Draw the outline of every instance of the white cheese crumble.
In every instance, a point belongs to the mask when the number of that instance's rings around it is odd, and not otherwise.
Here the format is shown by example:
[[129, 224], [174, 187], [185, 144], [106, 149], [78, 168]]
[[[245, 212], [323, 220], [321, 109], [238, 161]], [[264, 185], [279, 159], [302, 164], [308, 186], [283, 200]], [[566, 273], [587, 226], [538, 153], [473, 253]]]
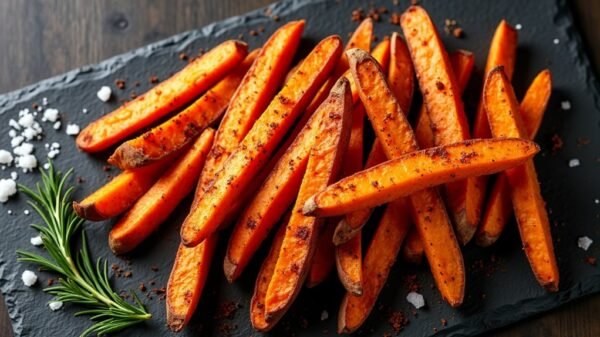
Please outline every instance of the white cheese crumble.
[[57, 109], [49, 108], [45, 110], [43, 116], [42, 121], [56, 122], [59, 118], [59, 112]]
[[43, 241], [41, 237], [42, 236], [38, 236], [30, 238], [30, 243], [35, 246], [41, 246], [43, 245]]
[[0, 179], [0, 202], [4, 203], [8, 201], [9, 197], [17, 193], [17, 186], [15, 181], [11, 179]]
[[571, 168], [577, 167], [581, 164], [579, 159], [575, 158], [570, 160], [569, 161], [568, 166]]
[[80, 131], [80, 127], [76, 124], [68, 124], [66, 128], [66, 134], [69, 135], [77, 135]]
[[25, 270], [22, 274], [21, 278], [25, 286], [30, 287], [32, 287], [37, 281], [37, 275], [33, 272], [29, 270]]
[[107, 86], [102, 86], [98, 92], [97, 91], [97, 96], [101, 101], [106, 102], [110, 99], [112, 92], [111, 88]]
[[11, 153], [10, 152], [3, 149], [1, 149], [0, 152], [0, 164], [9, 165], [12, 163], [13, 159], [13, 157]]
[[410, 303], [417, 309], [419, 309], [425, 306], [425, 301], [423, 295], [420, 294], [416, 292], [411, 292], [407, 294], [406, 300]]
[[566, 100], [561, 102], [561, 109], [564, 110], [569, 110], [571, 109], [571, 105], [570, 101]]
[[592, 244], [593, 242], [593, 240], [587, 236], [583, 236], [578, 238], [578, 247], [584, 250], [585, 251], [587, 251]]
[[62, 308], [63, 304], [63, 302], [61, 301], [50, 301], [48, 304], [49, 308], [53, 311], [56, 311]]

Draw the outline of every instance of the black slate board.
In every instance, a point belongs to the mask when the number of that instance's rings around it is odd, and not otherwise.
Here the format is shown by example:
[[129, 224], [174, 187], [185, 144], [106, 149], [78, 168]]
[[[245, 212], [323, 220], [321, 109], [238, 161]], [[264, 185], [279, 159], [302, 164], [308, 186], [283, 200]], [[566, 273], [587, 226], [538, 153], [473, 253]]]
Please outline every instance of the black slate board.
[[[358, 335], [380, 336], [391, 329], [387, 321], [389, 310], [404, 312], [411, 321], [402, 334], [418, 336], [438, 335], [443, 336], [475, 335], [556, 307], [571, 300], [600, 290], [600, 268], [585, 264], [584, 257], [598, 255], [600, 244], [595, 243], [587, 253], [576, 247], [577, 238], [585, 234], [600, 242], [599, 215], [600, 181], [597, 177], [600, 151], [600, 93], [566, 2], [553, 0], [535, 1], [422, 1], [438, 26], [442, 27], [446, 18], [457, 19], [467, 35], [462, 39], [443, 36], [449, 50], [464, 48], [475, 52], [477, 69], [466, 96], [466, 108], [472, 112], [476, 104], [489, 41], [499, 20], [505, 18], [512, 24], [521, 24], [518, 59], [514, 80], [517, 96], [522, 96], [527, 85], [538, 71], [548, 67], [553, 71], [554, 91], [538, 140], [544, 151], [535, 159], [551, 219], [562, 278], [559, 293], [549, 295], [537, 285], [522, 252], [514, 222], [494, 248], [483, 250], [471, 244], [465, 250], [465, 262], [468, 271], [466, 303], [458, 310], [442, 303], [426, 267], [412, 267], [399, 262], [393, 270], [376, 308]], [[85, 67], [5, 95], [0, 96], [0, 123], [5, 131], [0, 137], [0, 148], [9, 149], [8, 120], [17, 117], [18, 111], [47, 96], [50, 107], [59, 108], [63, 117], [63, 129], [57, 132], [45, 123], [46, 136], [42, 141], [36, 142], [38, 159], [45, 158], [44, 143], [59, 141], [63, 150], [55, 162], [60, 169], [75, 167], [75, 175], [86, 178], [75, 193], [78, 199], [102, 184], [112, 172], [103, 172], [101, 156], [93, 157], [75, 150], [74, 140], [63, 132], [67, 122], [83, 125], [119, 106], [115, 97], [107, 104], [96, 99], [96, 91], [103, 85], [111, 85], [116, 98], [127, 98], [135, 81], [140, 81], [139, 93], [150, 87], [147, 79], [153, 74], [162, 79], [185, 65], [177, 58], [180, 52], [191, 54], [243, 33], [251, 47], [257, 47], [284, 21], [307, 18], [304, 51], [324, 36], [335, 33], [345, 38], [357, 25], [350, 20], [352, 10], [362, 5], [360, 1], [287, 1], [270, 6], [273, 14], [281, 17], [278, 23], [260, 10], [179, 35], [92, 66]], [[84, 317], [72, 317], [76, 309], [69, 305], [58, 312], [51, 312], [46, 304], [51, 298], [38, 286], [28, 290], [22, 283], [19, 276], [28, 266], [16, 262], [15, 249], [39, 249], [30, 245], [29, 238], [35, 234], [28, 224], [39, 220], [35, 215], [24, 215], [25, 197], [18, 195], [0, 206], [2, 233], [0, 240], [0, 288], [6, 301], [16, 336], [75, 336], [91, 323]], [[206, 289], [192, 324], [180, 336], [205, 335], [223, 335], [222, 328], [236, 324], [231, 336], [257, 335], [250, 327], [247, 311], [258, 264], [256, 260], [239, 282], [228, 286], [222, 274], [223, 243], [217, 254]], [[154, 280], [157, 288], [165, 285], [178, 241], [178, 226], [188, 207], [185, 202], [158, 232], [129, 257], [131, 265], [111, 254], [106, 241], [110, 223], [89, 223], [85, 226], [94, 256], [118, 263], [134, 275], [130, 278], [117, 278], [113, 281], [118, 289], [137, 288], [139, 283]], [[335, 332], [337, 311], [342, 292], [334, 278], [315, 289], [304, 290], [291, 310], [271, 335], [318, 336]], [[125, 331], [119, 336], [159, 336], [172, 335], [166, 328], [164, 302], [153, 296], [144, 300], [154, 317], [149, 323]], [[414, 317], [405, 298], [407, 291], [406, 276], [416, 274], [428, 306]], [[242, 305], [232, 319], [215, 319], [219, 302], [232, 301]], [[550, 154], [549, 137], [557, 132], [565, 142], [564, 148], [555, 155]], [[388, 23], [389, 13], [375, 27], [379, 37], [400, 29]], [[406, 0], [394, 7], [389, 0], [371, 2], [399, 13], [409, 5]], [[39, 178], [38, 174], [19, 173], [18, 182], [30, 186]], [[113, 84], [117, 78], [127, 79], [128, 91], [118, 91]], [[265, 32], [257, 37], [249, 36], [248, 31], [263, 25]], [[580, 167], [568, 168], [567, 161], [577, 157], [582, 163]], [[577, 137], [588, 137], [592, 142], [586, 146], [577, 146]], [[572, 109], [564, 112], [559, 104], [566, 100], [571, 101]], [[52, 275], [38, 272], [42, 285]], [[13, 169], [8, 167], [0, 176], [5, 179]], [[473, 268], [481, 259], [488, 268]], [[321, 322], [322, 310], [328, 311], [329, 318]], [[441, 326], [440, 319], [449, 321], [446, 327]], [[84, 107], [90, 112], [81, 114]]]

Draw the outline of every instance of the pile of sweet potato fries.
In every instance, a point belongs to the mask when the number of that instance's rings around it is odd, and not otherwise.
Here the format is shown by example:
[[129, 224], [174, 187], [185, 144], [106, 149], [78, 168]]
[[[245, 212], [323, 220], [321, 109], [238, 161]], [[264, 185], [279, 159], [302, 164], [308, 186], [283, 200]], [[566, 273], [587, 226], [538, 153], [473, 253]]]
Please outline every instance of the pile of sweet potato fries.
[[[108, 161], [124, 172], [74, 206], [79, 215], [94, 222], [120, 216], [109, 235], [110, 248], [118, 255], [132, 250], [161, 225], [196, 185], [190, 211], [181, 228], [181, 239], [167, 288], [167, 313], [169, 328], [178, 332], [186, 326], [200, 299], [221, 229], [234, 224], [224, 259], [224, 273], [231, 283], [239, 277], [261, 245], [280, 224], [258, 275], [250, 307], [251, 324], [262, 332], [271, 329], [291, 305], [305, 283], [310, 288], [325, 280], [336, 265], [340, 282], [347, 291], [339, 310], [339, 333], [352, 333], [367, 319], [399, 253], [406, 261], [419, 263], [425, 255], [442, 298], [453, 307], [462, 305], [465, 289], [465, 270], [460, 246], [474, 239], [481, 247], [495, 243], [514, 211], [529, 263], [540, 284], [550, 291], [558, 290], [559, 277], [547, 215], [532, 158], [540, 150], [533, 141], [551, 93], [551, 73], [545, 69], [533, 81], [521, 102], [517, 101], [510, 82], [516, 60], [517, 32], [502, 20], [492, 40], [485, 71], [486, 78], [473, 126], [468, 123], [461, 98], [474, 66], [474, 54], [463, 50], [447, 53], [433, 22], [422, 7], [412, 6], [403, 13], [400, 22], [404, 38], [397, 33], [383, 39], [371, 50], [374, 23], [368, 18], [359, 25], [344, 49], [340, 38], [332, 35], [320, 41], [302, 61], [291, 67], [305, 27], [304, 21], [289, 22], [277, 30], [261, 48], [248, 53], [246, 43], [233, 40], [221, 43], [148, 92], [88, 125], [77, 138], [77, 146], [85, 152], [99, 152], [118, 146]], [[387, 204], [364, 255], [361, 233], [375, 206]], [[416, 87], [424, 100], [413, 126], [407, 120]], [[376, 136], [372, 145], [363, 138], [366, 127], [372, 127]], [[498, 173], [489, 194], [486, 190], [489, 175]], [[363, 158], [364, 146], [372, 146], [367, 158]]]

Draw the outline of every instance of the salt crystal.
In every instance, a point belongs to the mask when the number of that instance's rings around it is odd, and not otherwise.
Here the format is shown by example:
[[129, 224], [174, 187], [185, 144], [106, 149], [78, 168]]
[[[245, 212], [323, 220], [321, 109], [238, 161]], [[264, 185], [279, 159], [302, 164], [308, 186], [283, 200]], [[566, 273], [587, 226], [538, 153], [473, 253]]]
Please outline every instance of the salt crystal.
[[327, 320], [329, 316], [328, 311], [324, 310], [323, 310], [320, 317], [321, 321], [323, 321]]
[[112, 92], [111, 88], [107, 86], [102, 86], [98, 92], [97, 91], [97, 96], [101, 101], [106, 102], [110, 99]]
[[15, 181], [11, 179], [0, 179], [0, 202], [4, 203], [8, 201], [9, 197], [17, 193], [17, 186]]
[[423, 295], [420, 294], [416, 292], [409, 292], [406, 298], [408, 302], [412, 304], [416, 309], [419, 309], [425, 306], [425, 301]]
[[80, 127], [76, 124], [68, 124], [66, 130], [66, 134], [69, 135], [77, 135], [80, 131]]
[[44, 165], [43, 163], [43, 168], [47, 170], [50, 168], [50, 164], [49, 163], [45, 163]]
[[559, 44], [560, 40], [557, 38], [556, 37], [553, 41], [554, 44], [557, 45]]
[[23, 172], [33, 171], [32, 170], [37, 167], [37, 158], [33, 155], [27, 155], [19, 157], [18, 156], [18, 160], [17, 167], [23, 168]]
[[595, 204], [600, 204], [600, 199], [596, 199], [594, 200]]
[[59, 145], [61, 144], [57, 142], [53, 142], [50, 146], [51, 149], [58, 149], [62, 146]]
[[571, 168], [577, 167], [581, 164], [579, 159], [575, 158], [570, 160], [569, 161], [568, 166]]
[[21, 126], [14, 119], [10, 119], [9, 122], [9, 126], [13, 128], [13, 129], [20, 130], [21, 130]]
[[587, 251], [593, 242], [592, 238], [591, 240], [588, 236], [578, 237], [578, 247], [584, 250], [585, 251]]
[[26, 209], [26, 210], [23, 211], [24, 215], [29, 215], [30, 213], [30, 211]]
[[59, 112], [57, 109], [49, 108], [45, 110], [43, 116], [43, 120], [46, 120], [50, 122], [55, 122], [58, 120], [59, 116]]
[[83, 114], [87, 114], [88, 110], [85, 108], [83, 108], [82, 111]]
[[59, 130], [61, 126], [61, 122], [59, 121], [55, 122], [53, 125], [53, 129], [58, 130]]
[[25, 137], [26, 140], [31, 140], [33, 139], [41, 133], [41, 132], [42, 131], [35, 128], [31, 128], [31, 127], [26, 129], [22, 132], [22, 136]]
[[522, 25], [520, 24], [516, 24], [515, 27], [516, 30], [521, 30], [522, 29]]
[[13, 153], [19, 156], [22, 156], [27, 155], [32, 153], [34, 148], [32, 143], [23, 143], [22, 144], [18, 146], [13, 149]]
[[24, 137], [22, 136], [18, 136], [11, 139], [11, 145], [12, 147], [16, 147], [20, 145], [24, 140]]
[[10, 165], [12, 163], [13, 159], [13, 157], [11, 153], [10, 152], [3, 149], [1, 149], [0, 152], [0, 164]]
[[47, 105], [48, 103], [48, 99], [45, 97], [42, 98], [42, 103], [43, 105]]
[[7, 213], [8, 215], [12, 215], [13, 213], [13, 211], [12, 210], [8, 210]]
[[48, 152], [47, 157], [51, 159], [55, 158], [60, 152], [59, 150], [52, 150]]
[[10, 138], [13, 138], [17, 136], [17, 134], [16, 130], [12, 129], [8, 131], [10, 132], [8, 133]]
[[570, 101], [566, 100], [561, 102], [561, 109], [564, 110], [569, 110], [571, 109], [571, 105]]
[[49, 308], [53, 311], [56, 311], [62, 308], [63, 304], [63, 302], [61, 301], [50, 301], [48, 304]]
[[12, 171], [11, 174], [11, 179], [16, 180], [18, 179], [18, 173], [14, 171]]
[[25, 115], [19, 119], [18, 124], [23, 127], [26, 128], [31, 127], [34, 123], [35, 122], [34, 117], [32, 114], [27, 114]]
[[42, 236], [38, 236], [30, 238], [30, 243], [35, 246], [39, 246], [43, 245], [43, 241], [41, 237]]
[[29, 270], [25, 270], [22, 274], [21, 278], [25, 286], [30, 287], [32, 287], [37, 281], [37, 276], [34, 272]]

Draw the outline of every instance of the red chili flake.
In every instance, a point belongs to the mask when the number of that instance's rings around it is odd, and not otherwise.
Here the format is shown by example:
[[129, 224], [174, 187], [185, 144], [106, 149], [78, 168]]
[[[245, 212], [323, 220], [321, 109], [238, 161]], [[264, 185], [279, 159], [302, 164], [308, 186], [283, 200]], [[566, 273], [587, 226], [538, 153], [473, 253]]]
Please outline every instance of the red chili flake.
[[104, 172], [108, 172], [111, 171], [111, 166], [107, 165], [104, 165], [102, 168], [102, 169]]
[[363, 20], [364, 18], [364, 13], [362, 9], [358, 8], [358, 9], [353, 10], [351, 14], [351, 20], [355, 22], [359, 22]]
[[596, 266], [597, 262], [597, 258], [593, 256], [589, 256], [585, 258], [585, 262], [590, 265], [592, 266]]
[[159, 79], [156, 75], [152, 75], [149, 79], [149, 81], [151, 84], [155, 84], [159, 83]]
[[443, 327], [447, 326], [448, 321], [445, 319], [441, 319], [441, 322], [442, 326], [445, 326]]
[[562, 139], [557, 133], [553, 134], [551, 138], [552, 146], [551, 153], [554, 155], [563, 148], [564, 143]]
[[141, 292], [146, 292], [147, 289], [144, 283], [142, 281], [139, 285], [139, 287], [138, 287]]
[[404, 327], [409, 324], [409, 321], [402, 312], [396, 311], [391, 313], [388, 319], [388, 322], [392, 328], [392, 330], [396, 333], [398, 333], [403, 330]]
[[126, 86], [126, 84], [125, 80], [120, 79], [116, 79], [115, 82], [116, 87], [122, 90], [124, 90]]
[[464, 34], [463, 29], [459, 27], [455, 27], [452, 31], [452, 35], [457, 38], [462, 38]]
[[122, 275], [126, 278], [128, 278], [132, 277], [132, 273], [131, 271], [127, 271]]

